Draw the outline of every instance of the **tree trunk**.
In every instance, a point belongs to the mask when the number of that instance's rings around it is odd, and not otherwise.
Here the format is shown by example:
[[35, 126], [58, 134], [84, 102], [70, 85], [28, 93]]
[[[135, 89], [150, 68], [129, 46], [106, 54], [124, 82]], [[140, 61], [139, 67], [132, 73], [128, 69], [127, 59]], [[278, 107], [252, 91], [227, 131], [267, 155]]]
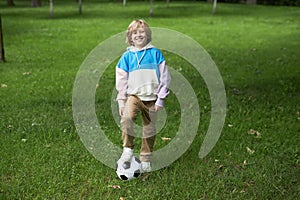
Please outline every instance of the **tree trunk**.
[[150, 0], [150, 17], [154, 16], [153, 15], [153, 0]]
[[2, 29], [1, 14], [0, 16], [0, 50], [1, 54], [0, 52], [1, 56], [0, 54], [0, 60], [3, 62], [5, 62], [4, 48], [3, 37], [2, 33]]
[[82, 13], [82, 0], [78, 0], [79, 8], [79, 15], [83, 14]]
[[53, 15], [53, 0], [50, 0], [50, 16], [52, 19]]
[[40, 7], [41, 5], [41, 0], [32, 0], [31, 2], [31, 6], [34, 7]]
[[213, 14], [217, 13], [216, 12], [217, 0], [214, 0], [213, 5]]
[[14, 1], [12, 0], [7, 0], [7, 5], [10, 6], [15, 6]]

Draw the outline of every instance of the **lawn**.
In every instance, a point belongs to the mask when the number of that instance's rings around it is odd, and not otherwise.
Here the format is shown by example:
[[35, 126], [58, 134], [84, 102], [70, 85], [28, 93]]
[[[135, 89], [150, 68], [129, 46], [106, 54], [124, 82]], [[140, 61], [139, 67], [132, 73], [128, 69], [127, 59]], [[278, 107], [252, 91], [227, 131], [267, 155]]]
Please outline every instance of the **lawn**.
[[[53, 19], [49, 18], [49, 9], [47, 1], [43, 1], [43, 8], [31, 8], [28, 2], [15, 0], [17, 6], [13, 8], [6, 7], [6, 1], [0, 2], [5, 49], [6, 63], [0, 63], [0, 155], [0, 199], [121, 199], [183, 199], [297, 199], [300, 195], [300, 60], [300, 8], [296, 7], [250, 6], [240, 4], [218, 4], [216, 15], [212, 15], [212, 5], [204, 2], [171, 2], [169, 9], [163, 1], [154, 3], [154, 17], [149, 17], [149, 6], [147, 2], [129, 2], [125, 8], [121, 3], [89, 1], [83, 3], [83, 13], [80, 17], [77, 13], [77, 4], [73, 1], [55, 2]], [[200, 111], [200, 122], [197, 134], [187, 151], [177, 160], [167, 167], [150, 173], [137, 180], [126, 182], [119, 180], [114, 170], [103, 164], [92, 155], [82, 143], [74, 124], [72, 106], [72, 98], [74, 82], [79, 68], [85, 59], [96, 46], [110, 37], [125, 30], [130, 22], [137, 18], [143, 18], [153, 27], [160, 27], [178, 31], [192, 38], [204, 47], [217, 65], [225, 85], [227, 100], [226, 120], [220, 137], [215, 147], [205, 158], [199, 160], [198, 153], [209, 125], [211, 110], [210, 96], [202, 78], [187, 61], [171, 52], [163, 51], [169, 65], [182, 74], [188, 80], [196, 93]], [[114, 88], [114, 70], [115, 60], [106, 70], [96, 91], [95, 100], [96, 113], [100, 124], [104, 129], [106, 136], [117, 146], [121, 147], [121, 133], [117, 124], [114, 120], [110, 108], [111, 94]], [[171, 93], [166, 102], [167, 121], [157, 136], [155, 149], [165, 147], [170, 141], [161, 138], [174, 138], [180, 122], [180, 109], [175, 94]]]

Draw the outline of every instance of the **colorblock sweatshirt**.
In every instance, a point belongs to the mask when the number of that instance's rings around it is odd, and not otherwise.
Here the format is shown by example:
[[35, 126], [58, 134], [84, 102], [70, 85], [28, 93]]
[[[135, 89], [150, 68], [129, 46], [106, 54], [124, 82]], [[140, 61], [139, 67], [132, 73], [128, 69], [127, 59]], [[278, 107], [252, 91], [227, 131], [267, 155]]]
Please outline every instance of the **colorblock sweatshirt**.
[[116, 88], [118, 92], [117, 99], [120, 108], [125, 106], [125, 103], [128, 95], [135, 95], [139, 97], [142, 101], [156, 101], [156, 105], [163, 107], [165, 99], [169, 93], [170, 77], [169, 71], [162, 53], [150, 43], [141, 49], [136, 48], [132, 46], [127, 48], [127, 50], [121, 57], [116, 67]]

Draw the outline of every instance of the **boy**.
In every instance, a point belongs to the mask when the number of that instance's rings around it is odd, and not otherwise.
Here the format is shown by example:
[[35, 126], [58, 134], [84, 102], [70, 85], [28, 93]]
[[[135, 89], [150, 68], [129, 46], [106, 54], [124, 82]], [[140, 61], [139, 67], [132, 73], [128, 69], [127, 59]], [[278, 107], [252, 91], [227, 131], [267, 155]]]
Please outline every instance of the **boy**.
[[155, 126], [156, 114], [164, 105], [164, 101], [169, 93], [170, 76], [168, 70], [165, 60], [161, 52], [151, 44], [151, 31], [147, 23], [142, 20], [134, 20], [128, 27], [126, 35], [126, 41], [129, 46], [118, 62], [116, 69], [116, 88], [118, 92], [117, 99], [119, 106], [119, 113], [121, 117], [121, 122], [123, 145], [123, 152], [120, 159], [124, 160], [124, 162], [129, 162], [133, 155], [134, 141], [133, 125], [139, 111], [142, 113], [143, 134], [140, 155], [141, 164], [143, 172], [151, 172], [151, 166], [150, 162], [154, 144], [156, 131]]

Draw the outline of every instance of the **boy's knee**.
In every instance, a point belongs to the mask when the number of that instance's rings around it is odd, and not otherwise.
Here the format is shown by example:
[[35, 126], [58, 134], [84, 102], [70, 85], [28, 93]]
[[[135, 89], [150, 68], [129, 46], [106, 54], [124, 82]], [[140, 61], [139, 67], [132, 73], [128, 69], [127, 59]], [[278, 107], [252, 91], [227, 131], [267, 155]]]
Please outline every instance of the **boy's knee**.
[[150, 124], [143, 127], [143, 136], [144, 138], [148, 138], [154, 136], [156, 134], [156, 130], [155, 125], [154, 127], [152, 123], [150, 123]]

